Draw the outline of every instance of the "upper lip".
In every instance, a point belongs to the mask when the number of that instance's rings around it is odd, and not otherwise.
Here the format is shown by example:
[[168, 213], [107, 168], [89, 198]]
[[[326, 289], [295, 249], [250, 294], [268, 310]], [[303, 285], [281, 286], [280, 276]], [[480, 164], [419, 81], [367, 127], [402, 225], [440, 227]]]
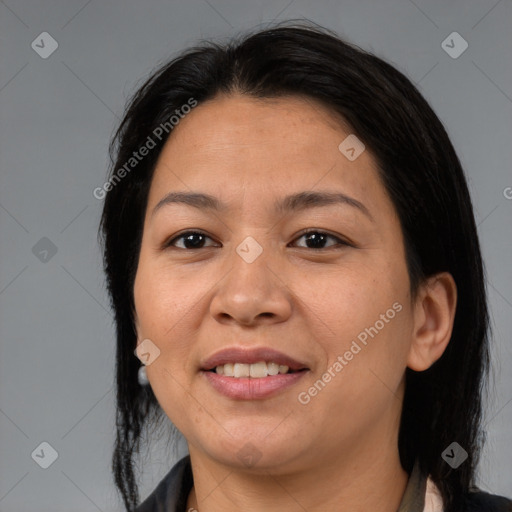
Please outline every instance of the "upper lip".
[[285, 354], [268, 347], [254, 348], [253, 349], [237, 347], [229, 347], [216, 352], [201, 363], [201, 370], [210, 370], [218, 366], [228, 363], [239, 363], [250, 364], [263, 361], [268, 362], [274, 362], [280, 365], [286, 365], [292, 370], [308, 369], [306, 365]]

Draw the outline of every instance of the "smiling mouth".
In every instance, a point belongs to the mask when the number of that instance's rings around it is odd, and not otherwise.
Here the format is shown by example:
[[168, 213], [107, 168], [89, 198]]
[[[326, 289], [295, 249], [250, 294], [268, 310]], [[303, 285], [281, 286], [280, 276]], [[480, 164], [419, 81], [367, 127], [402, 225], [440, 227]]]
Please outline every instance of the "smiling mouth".
[[300, 368], [292, 370], [286, 365], [278, 365], [277, 363], [260, 361], [256, 363], [227, 363], [218, 365], [214, 368], [201, 370], [203, 375], [211, 386], [220, 394], [231, 399], [247, 401], [268, 399], [279, 394], [299, 382], [309, 372], [309, 368]]
[[308, 368], [291, 369], [289, 366], [270, 361], [271, 362], [259, 361], [259, 362], [250, 364], [244, 363], [228, 363], [222, 364], [208, 370], [209, 371], [226, 377], [239, 378], [252, 378], [256, 379], [285, 374], [297, 373], [308, 370]]

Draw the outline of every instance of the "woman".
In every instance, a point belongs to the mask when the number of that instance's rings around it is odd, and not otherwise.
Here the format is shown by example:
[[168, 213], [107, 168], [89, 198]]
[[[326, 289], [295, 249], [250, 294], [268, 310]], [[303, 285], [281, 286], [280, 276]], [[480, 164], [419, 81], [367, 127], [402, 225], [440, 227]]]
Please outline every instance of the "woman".
[[[110, 179], [99, 193], [105, 195], [102, 223], [105, 269], [117, 327], [117, 437], [113, 460], [114, 477], [128, 511], [206, 511], [427, 511], [512, 510], [512, 501], [474, 489], [476, 468], [482, 443], [482, 390], [488, 370], [488, 319], [482, 263], [470, 196], [459, 160], [440, 121], [410, 81], [390, 65], [320, 28], [289, 24], [256, 33], [223, 46], [212, 43], [191, 49], [154, 73], [133, 98], [112, 143], [113, 160]], [[189, 455], [178, 462], [141, 506], [133, 463], [145, 430], [167, 416], [187, 440]]]

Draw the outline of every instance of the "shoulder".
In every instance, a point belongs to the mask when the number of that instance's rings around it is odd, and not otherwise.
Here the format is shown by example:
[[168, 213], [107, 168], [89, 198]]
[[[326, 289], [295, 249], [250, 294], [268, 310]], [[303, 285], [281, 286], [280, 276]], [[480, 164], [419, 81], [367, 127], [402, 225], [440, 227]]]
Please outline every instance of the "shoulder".
[[512, 512], [512, 500], [505, 497], [487, 493], [482, 491], [475, 491], [469, 493], [466, 498], [464, 512]]
[[[462, 503], [458, 503], [458, 509], [461, 512], [512, 512], [512, 500], [501, 496], [484, 492], [477, 488], [472, 488], [465, 496]], [[422, 512], [443, 512], [444, 508], [440, 492], [438, 488], [429, 476], [427, 480], [425, 499], [425, 506]]]
[[180, 511], [185, 508], [188, 495], [193, 484], [189, 454], [178, 461], [159, 483], [153, 491], [135, 510], [135, 512], [171, 512]]

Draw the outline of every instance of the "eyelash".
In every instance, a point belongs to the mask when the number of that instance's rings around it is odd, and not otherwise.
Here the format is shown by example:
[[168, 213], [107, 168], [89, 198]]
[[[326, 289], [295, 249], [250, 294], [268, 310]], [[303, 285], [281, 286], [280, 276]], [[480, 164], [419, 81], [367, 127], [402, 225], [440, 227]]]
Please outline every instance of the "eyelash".
[[[164, 243], [163, 249], [170, 248], [175, 248], [184, 251], [196, 251], [209, 247], [202, 247], [194, 249], [181, 248], [173, 247], [174, 242], [188, 235], [201, 235], [207, 238], [213, 239], [204, 232], [197, 230], [193, 230], [189, 231], [186, 231]], [[355, 246], [351, 243], [322, 230], [314, 229], [310, 229], [303, 232], [293, 240], [297, 240], [307, 235], [314, 234], [319, 234], [335, 240], [338, 242], [337, 246], [348, 246], [353, 247]], [[317, 249], [314, 248], [302, 247], [304, 249], [309, 249], [318, 252], [336, 248], [336, 245]]]

